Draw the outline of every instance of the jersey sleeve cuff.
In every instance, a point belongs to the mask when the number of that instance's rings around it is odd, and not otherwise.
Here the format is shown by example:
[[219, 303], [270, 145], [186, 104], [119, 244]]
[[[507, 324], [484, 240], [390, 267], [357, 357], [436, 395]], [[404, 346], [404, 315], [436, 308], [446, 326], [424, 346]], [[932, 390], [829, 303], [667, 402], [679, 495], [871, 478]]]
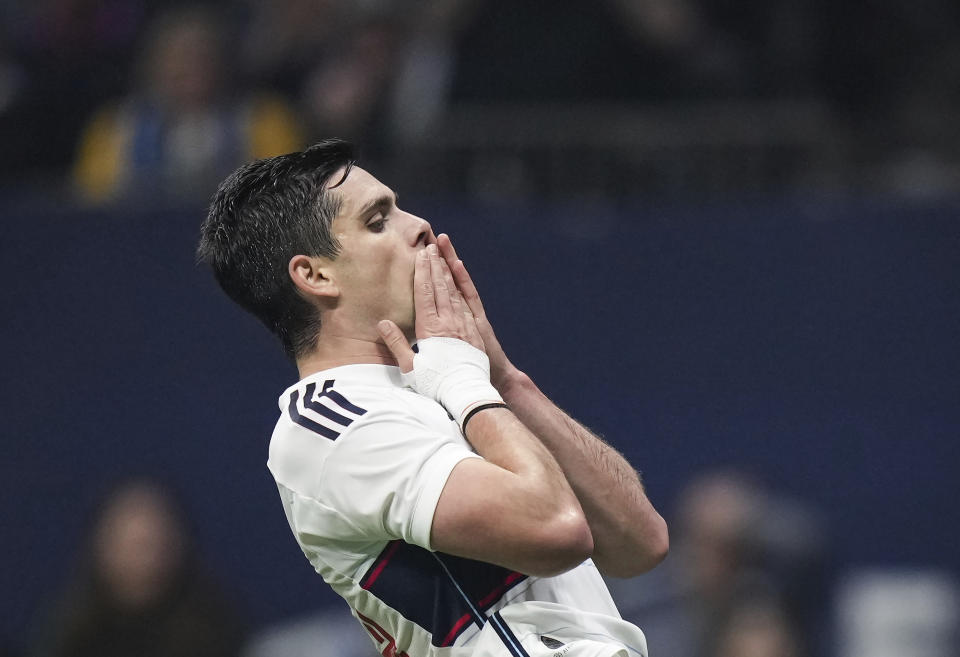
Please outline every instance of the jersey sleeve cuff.
[[482, 458], [478, 454], [468, 451], [457, 445], [448, 444], [443, 446], [430, 460], [421, 475], [427, 483], [421, 490], [416, 504], [410, 529], [411, 535], [403, 539], [408, 542], [422, 546], [429, 550], [433, 551], [430, 539], [433, 519], [438, 501], [444, 487], [454, 467], [463, 460], [469, 458]]

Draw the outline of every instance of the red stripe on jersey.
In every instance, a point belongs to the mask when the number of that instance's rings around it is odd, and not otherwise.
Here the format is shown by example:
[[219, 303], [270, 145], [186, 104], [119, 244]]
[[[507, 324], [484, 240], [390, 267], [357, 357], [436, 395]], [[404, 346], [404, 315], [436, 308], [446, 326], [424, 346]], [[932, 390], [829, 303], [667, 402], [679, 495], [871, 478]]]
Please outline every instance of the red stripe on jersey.
[[370, 588], [381, 574], [400, 545], [401, 540], [395, 540], [389, 545], [379, 559], [374, 568], [363, 582], [361, 582], [361, 587], [366, 590]]
[[405, 651], [398, 651], [395, 639], [385, 630], [374, 621], [357, 612], [357, 616], [362, 622], [368, 631], [375, 637], [375, 633], [371, 631], [374, 627], [383, 637], [381, 641], [385, 640], [387, 642], [381, 651], [382, 657], [409, 657]]
[[504, 582], [493, 591], [481, 600], [479, 601], [478, 605], [482, 608], [492, 603], [500, 597], [512, 584], [526, 576], [518, 572], [512, 572], [504, 581]]
[[439, 647], [446, 647], [452, 645], [454, 641], [461, 631], [464, 625], [471, 622], [473, 618], [472, 614], [469, 613], [459, 618], [450, 631], [439, 645]]
[[374, 626], [367, 623], [363, 623], [363, 625], [368, 632], [379, 642], [382, 642], [386, 640], [375, 628]]
[[[478, 606], [483, 608], [497, 600], [500, 597], [517, 581], [526, 577], [526, 576], [518, 572], [512, 572], [504, 581], [501, 585], [481, 600], [479, 601]], [[454, 641], [461, 631], [464, 625], [473, 620], [472, 614], [469, 613], [459, 618], [450, 631], [439, 645], [443, 647], [452, 645]]]

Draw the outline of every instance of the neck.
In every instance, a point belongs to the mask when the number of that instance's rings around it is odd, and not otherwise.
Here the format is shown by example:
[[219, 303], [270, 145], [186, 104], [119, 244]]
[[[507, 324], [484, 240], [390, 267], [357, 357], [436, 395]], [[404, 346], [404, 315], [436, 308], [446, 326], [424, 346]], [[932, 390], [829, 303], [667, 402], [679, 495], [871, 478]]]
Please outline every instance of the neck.
[[301, 379], [320, 371], [344, 365], [355, 364], [380, 364], [397, 366], [397, 361], [385, 344], [376, 337], [363, 336], [357, 337], [350, 337], [342, 335], [321, 335], [314, 350], [296, 360]]

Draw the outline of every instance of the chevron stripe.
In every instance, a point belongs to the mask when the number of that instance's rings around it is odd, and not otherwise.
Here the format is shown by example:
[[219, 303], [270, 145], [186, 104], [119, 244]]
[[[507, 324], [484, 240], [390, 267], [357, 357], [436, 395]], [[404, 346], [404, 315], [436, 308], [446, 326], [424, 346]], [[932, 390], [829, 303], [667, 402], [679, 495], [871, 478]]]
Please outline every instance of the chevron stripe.
[[330, 400], [343, 410], [355, 415], [361, 416], [365, 414], [366, 410], [349, 402], [343, 395], [331, 388], [334, 384], [333, 380], [324, 381], [320, 394], [316, 393], [316, 383], [310, 383], [304, 388], [303, 408], [308, 410], [340, 426], [335, 428], [307, 416], [300, 412], [298, 405], [300, 398], [300, 390], [294, 390], [291, 394], [288, 406], [288, 412], [293, 422], [330, 440], [336, 440], [342, 431], [356, 420], [339, 412], [320, 402], [320, 398], [324, 397]]

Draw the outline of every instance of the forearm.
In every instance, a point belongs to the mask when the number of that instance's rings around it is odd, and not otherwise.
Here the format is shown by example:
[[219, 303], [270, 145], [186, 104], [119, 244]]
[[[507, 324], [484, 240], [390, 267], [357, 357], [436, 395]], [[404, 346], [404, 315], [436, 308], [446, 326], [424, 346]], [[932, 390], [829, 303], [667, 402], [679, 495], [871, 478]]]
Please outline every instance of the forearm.
[[593, 559], [601, 570], [614, 576], [632, 576], [651, 569], [665, 556], [668, 542], [665, 522], [649, 501], [637, 473], [619, 453], [552, 403], [524, 373], [515, 370], [498, 382], [499, 391], [519, 421], [531, 431], [554, 457], [578, 499], [589, 523], [594, 543]]
[[530, 506], [530, 520], [535, 521], [573, 513], [582, 513], [578, 499], [559, 464], [551, 453], [508, 408], [495, 408], [482, 411], [471, 419], [466, 428], [466, 437], [478, 454], [488, 461], [516, 475], [525, 487], [522, 504]]
[[574, 567], [592, 554], [593, 544], [589, 526], [577, 498], [552, 455], [507, 408], [487, 409], [472, 417], [466, 427], [467, 438], [484, 460], [478, 465], [479, 459], [467, 459], [462, 465], [473, 469], [466, 476], [450, 477], [443, 493], [455, 501], [457, 513], [452, 517], [439, 508], [434, 518], [434, 531], [443, 540], [433, 542], [437, 549], [501, 565], [528, 574], [547, 576], [558, 574]]
[[638, 475], [622, 456], [564, 413], [545, 397], [528, 377], [514, 367], [503, 350], [488, 320], [475, 285], [447, 236], [440, 234], [438, 243], [456, 285], [472, 315], [490, 363], [490, 380], [518, 419], [554, 457], [582, 507], [591, 533], [594, 547], [593, 556], [598, 566], [610, 575], [629, 576], [649, 570], [665, 556], [668, 543], [666, 524], [647, 499]]

